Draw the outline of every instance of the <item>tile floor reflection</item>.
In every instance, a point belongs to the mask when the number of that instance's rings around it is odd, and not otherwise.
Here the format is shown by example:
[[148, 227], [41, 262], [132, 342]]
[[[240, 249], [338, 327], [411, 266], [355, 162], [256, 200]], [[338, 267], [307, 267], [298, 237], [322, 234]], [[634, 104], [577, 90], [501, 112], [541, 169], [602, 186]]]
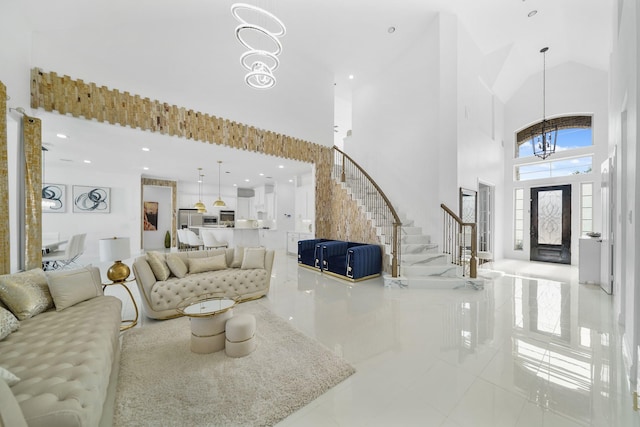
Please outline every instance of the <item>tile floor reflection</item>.
[[[640, 426], [640, 414], [634, 412], [621, 361], [621, 344], [613, 316], [612, 298], [595, 286], [578, 284], [576, 267], [506, 260], [493, 263], [492, 269], [506, 273], [486, 283], [485, 289], [429, 290], [386, 288], [378, 279], [351, 284], [297, 266], [296, 257], [277, 252], [269, 296], [259, 301], [300, 330], [316, 339], [356, 367], [356, 374], [281, 422], [278, 426], [441, 426], [445, 427], [550, 426]], [[126, 295], [119, 295], [124, 301], [124, 316], [131, 315], [133, 308]], [[152, 321], [141, 315], [139, 328]], [[137, 299], [139, 294], [132, 283], [131, 288]]]

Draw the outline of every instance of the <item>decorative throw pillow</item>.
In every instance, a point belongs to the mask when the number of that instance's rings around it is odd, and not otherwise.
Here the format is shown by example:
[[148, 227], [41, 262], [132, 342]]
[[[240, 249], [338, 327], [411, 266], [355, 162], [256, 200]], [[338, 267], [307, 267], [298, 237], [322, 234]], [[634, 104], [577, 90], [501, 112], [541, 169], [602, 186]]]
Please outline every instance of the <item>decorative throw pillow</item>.
[[198, 273], [208, 271], [222, 270], [227, 268], [226, 261], [226, 256], [223, 254], [205, 258], [195, 258], [189, 259], [189, 273]]
[[103, 293], [100, 272], [98, 268], [93, 266], [86, 266], [86, 267], [74, 270], [48, 272], [47, 276], [48, 284], [57, 312], [81, 302], [104, 294]]
[[20, 381], [20, 378], [19, 378], [7, 369], [0, 366], [0, 379], [5, 381], [9, 386], [12, 386]]
[[243, 257], [245, 248], [241, 246], [237, 246], [234, 250], [234, 254], [233, 261], [231, 264], [232, 269], [233, 268], [240, 268], [242, 264], [243, 260]]
[[170, 254], [166, 256], [166, 262], [172, 274], [178, 278], [184, 278], [188, 272], [188, 268], [184, 261], [176, 254]]
[[32, 317], [48, 309], [53, 307], [53, 301], [49, 290], [45, 273], [40, 269], [33, 269], [28, 271], [0, 276], [0, 298], [14, 315], [20, 320], [24, 320]]
[[165, 260], [164, 255], [158, 252], [147, 252], [147, 260], [155, 276], [158, 281], [163, 281], [167, 280], [170, 275], [170, 270]]
[[20, 325], [19, 322], [13, 314], [8, 310], [4, 308], [0, 308], [0, 340], [5, 338], [18, 329]]
[[245, 248], [241, 269], [264, 269], [265, 267], [264, 261], [265, 255], [265, 248]]

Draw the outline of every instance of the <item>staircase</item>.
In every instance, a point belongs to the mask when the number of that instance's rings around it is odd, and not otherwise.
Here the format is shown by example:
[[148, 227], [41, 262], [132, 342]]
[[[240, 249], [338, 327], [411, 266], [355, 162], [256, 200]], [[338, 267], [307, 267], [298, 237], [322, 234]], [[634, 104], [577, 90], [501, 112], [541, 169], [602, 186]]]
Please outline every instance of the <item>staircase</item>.
[[[413, 221], [401, 213], [396, 215], [401, 223], [399, 241], [399, 273], [396, 278], [391, 274], [384, 274], [385, 286], [392, 287], [396, 286], [401, 287], [432, 289], [447, 289], [469, 287], [476, 289], [481, 289], [485, 282], [481, 279], [472, 279], [463, 275], [463, 266], [452, 263], [452, 256], [442, 252], [437, 244], [431, 242], [430, 236], [423, 233], [421, 227], [415, 226]], [[384, 247], [385, 259], [382, 261], [388, 264], [384, 271], [393, 271], [391, 264], [392, 260], [393, 243], [392, 228], [387, 225], [395, 218], [390, 218], [391, 214], [380, 202], [372, 186], [362, 185], [362, 178], [358, 173], [348, 169], [342, 168], [344, 156], [334, 164], [334, 179], [340, 183], [342, 189], [355, 201], [363, 215], [371, 222], [381, 243]]]

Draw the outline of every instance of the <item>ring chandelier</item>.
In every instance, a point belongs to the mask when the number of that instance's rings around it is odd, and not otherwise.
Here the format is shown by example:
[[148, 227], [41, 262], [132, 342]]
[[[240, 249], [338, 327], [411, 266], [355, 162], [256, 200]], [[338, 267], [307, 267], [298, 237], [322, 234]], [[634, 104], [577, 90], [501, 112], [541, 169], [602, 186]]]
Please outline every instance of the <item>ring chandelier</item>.
[[[249, 72], [245, 75], [245, 82], [251, 87], [258, 89], [268, 89], [276, 85], [276, 79], [272, 72], [277, 69], [279, 65], [278, 55], [282, 52], [282, 45], [278, 39], [286, 34], [286, 29], [281, 20], [271, 13], [259, 7], [243, 3], [236, 3], [231, 6], [231, 13], [240, 23], [235, 30], [235, 34], [238, 41], [249, 50], [242, 54], [240, 58], [241, 65]], [[240, 11], [250, 11], [267, 18], [271, 20], [276, 24], [278, 28], [276, 32], [271, 31], [258, 24], [249, 22], [240, 16]], [[252, 32], [259, 37], [265, 38], [272, 45], [272, 50], [257, 49], [252, 46], [243, 35]]]

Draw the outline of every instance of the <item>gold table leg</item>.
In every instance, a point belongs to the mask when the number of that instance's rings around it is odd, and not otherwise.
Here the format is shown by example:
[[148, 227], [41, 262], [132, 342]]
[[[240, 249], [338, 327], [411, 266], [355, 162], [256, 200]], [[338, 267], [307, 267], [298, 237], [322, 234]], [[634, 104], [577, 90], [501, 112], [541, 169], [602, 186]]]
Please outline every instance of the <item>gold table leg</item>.
[[122, 320], [123, 325], [119, 329], [122, 331], [129, 329], [137, 325], [139, 314], [138, 308], [132, 293], [126, 284], [127, 282], [131, 282], [136, 279], [132, 279], [132, 280], [120, 282], [115, 282], [107, 284], [103, 284], [103, 291], [107, 286], [118, 285], [122, 285], [129, 295], [135, 311], [135, 319], [126, 319]]

